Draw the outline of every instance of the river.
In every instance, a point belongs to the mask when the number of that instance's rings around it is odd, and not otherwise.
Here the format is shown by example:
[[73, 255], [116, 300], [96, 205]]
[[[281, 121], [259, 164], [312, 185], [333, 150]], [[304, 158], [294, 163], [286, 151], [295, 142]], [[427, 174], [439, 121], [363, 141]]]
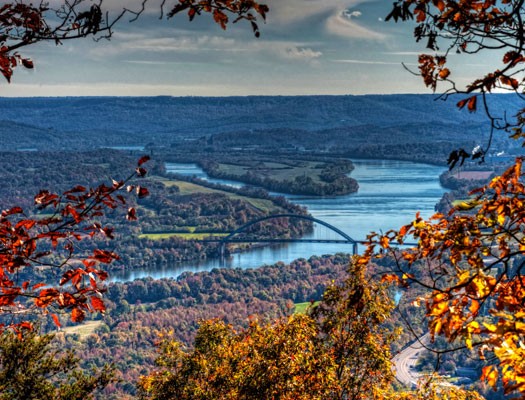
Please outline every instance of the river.
[[[434, 206], [446, 190], [439, 185], [439, 175], [445, 170], [441, 167], [404, 161], [386, 160], [353, 160], [356, 169], [350, 175], [359, 182], [359, 190], [356, 194], [334, 197], [310, 197], [291, 195], [285, 195], [290, 201], [307, 207], [312, 216], [328, 223], [340, 229], [356, 240], [364, 240], [370, 231], [384, 231], [397, 228], [411, 221], [417, 211], [424, 217], [429, 217], [434, 211]], [[216, 267], [233, 267], [250, 268], [281, 261], [287, 263], [299, 258], [309, 258], [310, 256], [352, 251], [351, 245], [313, 243], [293, 243], [254, 249], [248, 252], [235, 254], [227, 260], [222, 262], [216, 259], [198, 262], [183, 263], [163, 268], [142, 269], [111, 274], [115, 281], [126, 281], [150, 276], [156, 279], [179, 276], [184, 271], [195, 272], [209, 270]], [[167, 163], [166, 171], [189, 175], [194, 175], [213, 182], [238, 186], [239, 182], [211, 179], [195, 164], [173, 164]], [[325, 228], [316, 224], [313, 233], [307, 237], [324, 239], [328, 238], [333, 239], [338, 238]]]

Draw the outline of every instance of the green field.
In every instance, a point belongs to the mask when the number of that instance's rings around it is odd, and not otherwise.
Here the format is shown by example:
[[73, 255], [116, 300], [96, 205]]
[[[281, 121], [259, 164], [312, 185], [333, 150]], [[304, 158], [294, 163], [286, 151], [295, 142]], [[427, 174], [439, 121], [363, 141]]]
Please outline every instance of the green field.
[[263, 199], [253, 198], [215, 189], [208, 188], [200, 185], [184, 181], [174, 180], [162, 177], [154, 177], [154, 179], [163, 183], [166, 187], [177, 186], [180, 194], [184, 195], [200, 193], [214, 193], [226, 195], [232, 199], [239, 199], [248, 202], [254, 207], [266, 213], [278, 212], [280, 211], [279, 207], [275, 206], [272, 201]]
[[103, 321], [88, 321], [79, 325], [62, 328], [61, 331], [65, 333], [66, 335], [71, 334], [78, 334], [81, 340], [92, 334], [98, 328], [103, 324]]
[[[294, 313], [297, 314], [305, 314], [307, 310], [311, 305], [311, 302], [306, 302], [302, 303], [295, 303], [294, 306], [295, 306]], [[318, 304], [320, 302], [314, 302], [314, 306]]]
[[288, 181], [293, 180], [297, 177], [301, 177], [306, 176], [311, 178], [314, 182], [318, 183], [322, 182], [320, 175], [323, 170], [317, 167], [323, 163], [308, 161], [297, 161], [294, 166], [283, 163], [273, 162], [261, 162], [255, 166], [247, 166], [235, 164], [219, 163], [219, 171], [226, 173], [229, 176], [241, 176], [251, 171], [258, 175], [265, 176], [270, 176], [273, 180], [280, 181]]
[[211, 237], [223, 237], [228, 235], [230, 233], [195, 233], [165, 232], [162, 233], [148, 233], [139, 235], [139, 238], [145, 238], [153, 240], [157, 240], [166, 239], [172, 237], [178, 237], [187, 240], [200, 240]]

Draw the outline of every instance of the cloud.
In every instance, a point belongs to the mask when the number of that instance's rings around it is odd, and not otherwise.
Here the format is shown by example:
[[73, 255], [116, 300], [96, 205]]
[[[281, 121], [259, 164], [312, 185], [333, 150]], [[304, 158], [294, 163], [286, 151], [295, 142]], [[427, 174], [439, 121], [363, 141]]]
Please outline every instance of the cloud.
[[185, 52], [187, 53], [198, 52], [210, 52], [215, 51], [219, 52], [230, 51], [240, 51], [239, 46], [234, 39], [215, 36], [202, 35], [197, 37], [185, 36], [148, 38], [141, 35], [132, 35], [120, 34], [117, 40], [112, 41], [103, 46], [97, 46], [90, 51], [90, 55], [94, 57], [104, 58], [110, 56], [119, 56], [125, 54], [147, 54], [151, 53], [170, 54]]
[[377, 40], [384, 40], [385, 36], [354, 21], [364, 14], [354, 8], [360, 4], [372, 2], [374, 0], [268, 0], [270, 8], [270, 12], [268, 16], [268, 26], [276, 25], [285, 28], [295, 24], [308, 24], [308, 28], [312, 28], [315, 24], [319, 24], [323, 29], [329, 33], [346, 38], [353, 38]]
[[323, 55], [323, 53], [319, 51], [316, 51], [310, 48], [292, 47], [287, 47], [284, 52], [284, 57], [289, 59], [296, 60], [313, 60], [317, 59]]
[[[402, 64], [399, 62], [378, 61], [370, 60], [345, 59], [344, 59], [335, 59], [330, 61], [337, 63], [359, 64], [380, 65], [396, 65], [398, 66]], [[404, 64], [408, 65], [407, 63]]]
[[214, 62], [223, 62], [221, 63], [240, 61], [240, 58], [256, 63], [263, 63], [274, 62], [278, 60], [310, 62], [321, 58], [324, 53], [307, 42], [284, 40], [246, 40], [207, 35], [200, 36], [185, 34], [184, 36], [151, 38], [144, 35], [120, 33], [116, 35], [113, 41], [91, 48], [90, 55], [96, 59], [119, 58], [128, 63], [157, 65], [174, 63], [181, 64], [188, 62], [197, 62], [201, 63]]
[[354, 20], [363, 14], [359, 11], [350, 11], [347, 9], [342, 9], [328, 18], [325, 25], [328, 32], [339, 36], [373, 40], [384, 40], [386, 36], [376, 31], [372, 30], [354, 22]]
[[359, 18], [361, 15], [362, 17], [362, 12], [355, 10], [356, 11], [351, 11], [348, 9], [347, 9], [342, 12], [343, 17], [348, 18], [346, 19]]

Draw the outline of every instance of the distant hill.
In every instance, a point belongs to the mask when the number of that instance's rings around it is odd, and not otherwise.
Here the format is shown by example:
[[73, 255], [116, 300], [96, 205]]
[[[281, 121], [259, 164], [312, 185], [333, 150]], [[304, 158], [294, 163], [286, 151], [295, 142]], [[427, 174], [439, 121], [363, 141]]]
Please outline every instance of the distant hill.
[[[287, 129], [311, 132], [324, 131], [339, 134], [352, 130], [363, 131], [362, 140], [370, 140], [369, 133], [383, 131], [389, 135], [399, 135], [399, 140], [411, 140], [402, 136], [426, 135], [434, 139], [449, 140], [464, 134], [478, 136], [487, 130], [486, 119], [482, 112], [472, 113], [458, 110], [456, 106], [457, 99], [451, 99], [447, 102], [439, 101], [433, 95], [366, 95], [362, 96], [285, 96], [212, 98], [206, 97], [127, 97], [27, 98], [0, 98], [2, 112], [0, 123], [0, 150], [13, 150], [22, 148], [55, 149], [59, 148], [76, 149], [96, 148], [103, 146], [143, 146], [149, 143], [168, 144], [185, 139], [231, 132], [248, 132]], [[516, 99], [509, 95], [496, 95], [494, 99], [494, 105], [498, 110], [511, 109]]]

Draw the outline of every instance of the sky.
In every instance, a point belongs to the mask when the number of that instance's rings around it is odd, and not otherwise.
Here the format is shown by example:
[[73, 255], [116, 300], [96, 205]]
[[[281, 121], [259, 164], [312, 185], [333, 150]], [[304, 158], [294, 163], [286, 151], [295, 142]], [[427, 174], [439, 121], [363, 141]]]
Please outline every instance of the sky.
[[[417, 70], [417, 55], [426, 51], [423, 44], [415, 42], [412, 35], [414, 24], [385, 22], [384, 17], [390, 12], [391, 0], [266, 0], [270, 9], [266, 23], [260, 21], [261, 37], [255, 38], [249, 25], [243, 21], [229, 26], [225, 32], [205, 14], [189, 24], [186, 14], [167, 20], [160, 20], [160, 0], [150, 0], [145, 14], [136, 22], [120, 21], [111, 40], [94, 41], [90, 38], [65, 42], [57, 47], [54, 43], [43, 43], [21, 49], [22, 56], [33, 58], [35, 70], [17, 69], [11, 84], [0, 82], [0, 96], [154, 96], [159, 95], [192, 96], [354, 94], [429, 93], [420, 79], [407, 71], [403, 66]], [[483, 73], [483, 61], [478, 58], [456, 60], [459, 69], [453, 77], [461, 83]], [[114, 14], [123, 4], [121, 0], [105, 0], [105, 6]], [[140, 1], [126, 0], [126, 7], [139, 7]]]

